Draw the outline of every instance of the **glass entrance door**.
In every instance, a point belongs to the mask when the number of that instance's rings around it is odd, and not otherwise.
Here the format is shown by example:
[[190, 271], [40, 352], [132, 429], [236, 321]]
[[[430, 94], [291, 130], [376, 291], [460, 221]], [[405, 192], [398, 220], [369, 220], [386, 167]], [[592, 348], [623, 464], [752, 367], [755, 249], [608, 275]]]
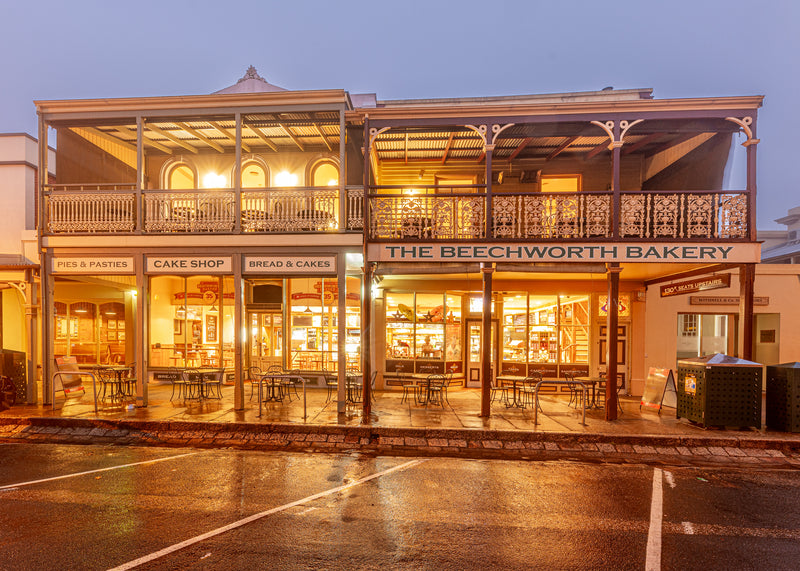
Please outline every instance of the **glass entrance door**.
[[[477, 388], [481, 387], [482, 358], [483, 354], [482, 347], [482, 322], [479, 320], [467, 320], [467, 363], [466, 386]], [[491, 369], [493, 380], [497, 373], [496, 365], [497, 359], [497, 323], [493, 320], [491, 323]]]
[[248, 312], [248, 338], [250, 366], [257, 366], [264, 372], [274, 365], [283, 366], [282, 314], [273, 312]]

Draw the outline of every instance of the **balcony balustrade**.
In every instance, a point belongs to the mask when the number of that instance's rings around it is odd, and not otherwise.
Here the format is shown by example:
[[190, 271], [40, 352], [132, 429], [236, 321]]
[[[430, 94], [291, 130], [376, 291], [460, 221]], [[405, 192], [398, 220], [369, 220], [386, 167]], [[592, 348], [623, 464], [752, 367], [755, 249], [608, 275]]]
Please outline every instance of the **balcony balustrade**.
[[[140, 226], [143, 234], [196, 233], [232, 234], [236, 228], [236, 192], [232, 190], [141, 190], [141, 208], [134, 184], [109, 184], [105, 185], [52, 185], [45, 188], [45, 234], [85, 234], [90, 233], [129, 234], [137, 231], [137, 217], [141, 217]], [[275, 233], [322, 232], [339, 229], [339, 188], [323, 187], [319, 188], [245, 189], [241, 191], [240, 228], [242, 233]], [[360, 232], [363, 227], [363, 187], [347, 187], [346, 192], [346, 230]]]
[[[482, 186], [401, 188], [375, 186], [369, 194], [369, 240], [374, 241], [516, 241], [613, 239], [614, 196], [612, 192], [545, 193], [539, 192], [505, 192], [492, 194], [491, 222], [487, 225], [487, 196]], [[130, 184], [52, 185], [45, 188], [45, 234], [131, 234], [139, 231], [144, 234], [195, 233], [233, 234], [236, 230], [236, 190], [144, 190], [139, 193]], [[640, 191], [619, 193], [618, 240], [747, 240], [750, 235], [749, 197], [746, 192], [708, 191]], [[344, 216], [340, 217], [339, 190], [334, 187], [241, 189], [239, 230], [243, 233], [285, 233], [334, 231], [343, 223], [345, 231], [361, 232], [364, 224], [363, 187], [346, 187]]]
[[[411, 240], [420, 241], [489, 239], [499, 241], [577, 240], [614, 239], [613, 224], [614, 196], [612, 192], [543, 193], [539, 192], [505, 192], [492, 195], [492, 215], [488, 230], [485, 223], [487, 198], [485, 194], [414, 194], [414, 188], [399, 193], [395, 187], [375, 187], [369, 196], [371, 215], [368, 227], [371, 241]], [[749, 236], [749, 200], [746, 192], [696, 191], [639, 191], [620, 193], [618, 239], [707, 240], [746, 240]]]

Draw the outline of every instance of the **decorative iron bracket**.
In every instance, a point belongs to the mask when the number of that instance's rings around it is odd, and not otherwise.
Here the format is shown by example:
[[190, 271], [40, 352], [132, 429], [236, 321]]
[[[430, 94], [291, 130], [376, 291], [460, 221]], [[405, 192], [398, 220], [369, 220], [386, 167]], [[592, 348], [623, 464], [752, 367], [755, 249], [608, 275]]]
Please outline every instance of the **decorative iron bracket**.
[[609, 120], [604, 123], [599, 121], [591, 121], [591, 123], [602, 128], [608, 135], [611, 140], [609, 145], [609, 149], [618, 148], [622, 147], [624, 142], [624, 138], [628, 130], [635, 125], [643, 121], [643, 118], [629, 122], [626, 120], [621, 120], [619, 125], [621, 130], [619, 140], [615, 139], [614, 130], [615, 122]]
[[747, 137], [746, 141], [742, 143], [742, 146], [748, 147], [748, 146], [759, 143], [761, 139], [754, 138], [750, 126], [753, 122], [752, 117], [748, 116], [741, 119], [734, 117], [726, 117], [725, 119], [734, 123], [740, 126], [744, 132]]

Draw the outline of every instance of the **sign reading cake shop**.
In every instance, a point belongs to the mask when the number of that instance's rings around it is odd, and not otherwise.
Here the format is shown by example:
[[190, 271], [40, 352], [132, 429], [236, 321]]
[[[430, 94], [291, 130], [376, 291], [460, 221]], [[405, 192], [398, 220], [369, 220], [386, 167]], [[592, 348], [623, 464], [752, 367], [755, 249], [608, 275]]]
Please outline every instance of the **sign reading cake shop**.
[[207, 274], [232, 273], [232, 260], [231, 256], [147, 256], [146, 272], [150, 274]]
[[133, 257], [54, 257], [52, 260], [52, 273], [91, 274], [114, 274], [121, 273], [130, 274], [135, 272]]
[[283, 274], [305, 274], [336, 273], [336, 255], [296, 256], [281, 256], [244, 256], [243, 273], [255, 273], [268, 274], [272, 273]]

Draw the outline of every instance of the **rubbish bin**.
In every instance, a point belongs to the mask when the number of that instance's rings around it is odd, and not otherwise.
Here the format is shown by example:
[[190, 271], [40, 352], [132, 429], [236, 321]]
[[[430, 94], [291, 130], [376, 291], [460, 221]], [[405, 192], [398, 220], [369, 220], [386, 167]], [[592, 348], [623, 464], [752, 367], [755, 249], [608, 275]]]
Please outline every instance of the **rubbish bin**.
[[718, 353], [697, 358], [678, 360], [677, 403], [677, 418], [684, 418], [708, 426], [761, 427], [761, 417], [762, 365], [757, 363]]
[[26, 402], [26, 353], [7, 349], [0, 349], [0, 374], [8, 377], [14, 382], [16, 393], [16, 404], [22, 404]]
[[794, 362], [770, 366], [766, 368], [767, 379], [766, 384], [766, 424], [768, 428], [789, 432], [800, 432], [800, 363]]

